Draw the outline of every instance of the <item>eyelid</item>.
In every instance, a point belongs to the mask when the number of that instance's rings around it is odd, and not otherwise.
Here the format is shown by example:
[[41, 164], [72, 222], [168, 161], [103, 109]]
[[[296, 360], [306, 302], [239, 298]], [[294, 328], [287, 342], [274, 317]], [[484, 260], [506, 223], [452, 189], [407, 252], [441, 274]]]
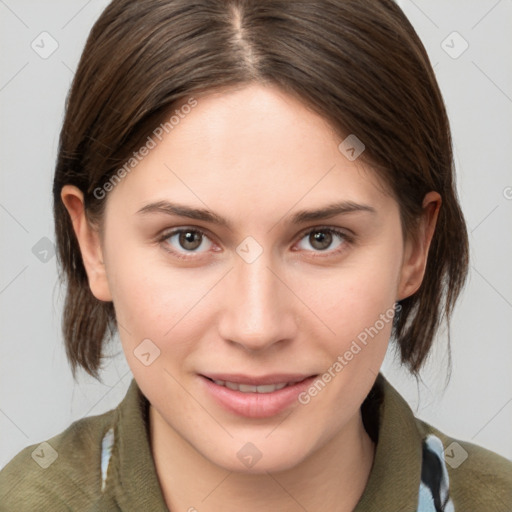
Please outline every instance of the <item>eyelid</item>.
[[192, 231], [197, 232], [204, 236], [205, 236], [213, 242], [212, 237], [206, 229], [196, 226], [190, 226], [184, 225], [186, 226], [181, 226], [177, 227], [164, 229], [158, 236], [157, 234], [157, 240], [165, 240], [174, 235], [180, 232], [187, 231]]
[[323, 230], [333, 232], [347, 239], [351, 239], [355, 238], [355, 235], [350, 229], [333, 226], [325, 225], [317, 225], [306, 228], [300, 232], [298, 236], [301, 240], [304, 236], [313, 232], [319, 231]]

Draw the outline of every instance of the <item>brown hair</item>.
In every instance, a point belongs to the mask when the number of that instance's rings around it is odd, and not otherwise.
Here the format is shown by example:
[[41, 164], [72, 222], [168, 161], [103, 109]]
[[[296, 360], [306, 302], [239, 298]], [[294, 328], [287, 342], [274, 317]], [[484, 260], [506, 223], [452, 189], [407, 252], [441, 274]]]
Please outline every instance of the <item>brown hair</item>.
[[464, 283], [468, 265], [467, 231], [455, 190], [450, 129], [441, 93], [424, 47], [405, 15], [391, 0], [131, 0], [113, 0], [94, 25], [87, 40], [68, 98], [61, 134], [53, 188], [55, 226], [61, 277], [67, 284], [62, 331], [74, 376], [78, 365], [97, 378], [105, 340], [116, 331], [114, 304], [97, 300], [91, 292], [72, 223], [59, 195], [64, 184], [74, 184], [84, 192], [86, 213], [91, 223], [100, 226], [106, 200], [93, 193], [118, 171], [175, 106], [202, 92], [255, 82], [273, 83], [295, 96], [325, 118], [341, 136], [354, 133], [367, 147], [363, 155], [389, 188], [399, 203], [404, 233], [413, 234], [426, 192], [439, 191], [443, 201], [430, 251], [424, 280], [418, 292], [401, 302], [402, 308], [394, 323], [393, 334], [399, 347], [402, 361], [416, 375], [425, 360], [443, 316], [447, 323]]

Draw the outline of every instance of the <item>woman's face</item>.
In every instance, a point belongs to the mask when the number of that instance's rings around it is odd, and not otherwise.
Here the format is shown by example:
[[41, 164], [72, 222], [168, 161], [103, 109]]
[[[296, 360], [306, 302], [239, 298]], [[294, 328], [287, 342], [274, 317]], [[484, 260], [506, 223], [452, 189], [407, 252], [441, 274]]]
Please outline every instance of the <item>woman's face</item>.
[[337, 149], [341, 141], [325, 121], [294, 98], [271, 86], [252, 85], [236, 90], [197, 98], [197, 105], [108, 193], [101, 256], [107, 276], [89, 271], [91, 288], [97, 297], [114, 302], [123, 349], [137, 382], [151, 403], [155, 420], [218, 466], [231, 470], [253, 472], [274, 471], [293, 467], [360, 422], [359, 408], [379, 372], [390, 336], [394, 303], [418, 289], [421, 259], [402, 235], [398, 204], [377, 179], [352, 153]]

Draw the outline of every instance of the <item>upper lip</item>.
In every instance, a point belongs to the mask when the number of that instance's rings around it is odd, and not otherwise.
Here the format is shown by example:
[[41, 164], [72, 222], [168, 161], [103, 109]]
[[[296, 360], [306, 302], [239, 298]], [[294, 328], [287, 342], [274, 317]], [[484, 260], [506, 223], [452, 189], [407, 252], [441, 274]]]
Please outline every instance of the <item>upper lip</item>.
[[296, 383], [315, 375], [309, 374], [272, 374], [261, 376], [253, 376], [238, 374], [210, 373], [201, 375], [212, 380], [218, 380], [241, 384], [254, 385], [256, 386], [269, 384], [290, 383]]

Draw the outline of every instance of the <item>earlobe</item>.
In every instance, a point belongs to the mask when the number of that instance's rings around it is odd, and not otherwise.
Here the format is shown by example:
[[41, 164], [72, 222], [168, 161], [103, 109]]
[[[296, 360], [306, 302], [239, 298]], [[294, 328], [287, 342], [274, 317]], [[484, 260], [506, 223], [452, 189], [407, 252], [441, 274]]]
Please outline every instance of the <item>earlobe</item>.
[[82, 257], [87, 274], [90, 288], [92, 293], [98, 300], [105, 301], [112, 301], [112, 297], [109, 289], [100, 238], [98, 231], [91, 226], [86, 216], [84, 206], [84, 200], [82, 191], [76, 187], [71, 185], [65, 185], [61, 191], [61, 198], [70, 216], [75, 234], [79, 244]]
[[406, 240], [397, 300], [402, 300], [412, 295], [420, 288], [425, 272], [429, 250], [434, 233], [442, 200], [439, 193], [433, 191], [426, 194], [423, 203], [423, 213], [419, 223], [415, 237], [409, 236]]

